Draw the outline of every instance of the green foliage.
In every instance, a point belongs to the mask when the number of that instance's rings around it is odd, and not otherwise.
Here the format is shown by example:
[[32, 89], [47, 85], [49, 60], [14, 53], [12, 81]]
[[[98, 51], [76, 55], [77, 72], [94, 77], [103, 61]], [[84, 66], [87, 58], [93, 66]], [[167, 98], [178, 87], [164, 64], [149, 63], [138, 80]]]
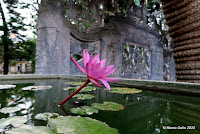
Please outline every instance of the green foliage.
[[10, 63], [11, 66], [15, 66], [17, 63], [17, 61], [15, 60], [11, 60]]
[[140, 0], [134, 0], [135, 5], [139, 6], [140, 4]]
[[13, 59], [17, 59], [21, 60], [24, 59], [28, 61], [30, 61], [34, 60], [35, 56], [36, 48], [36, 40], [34, 37], [34, 39], [21, 42], [16, 43], [15, 46], [15, 50]]
[[32, 38], [34, 39], [28, 40], [21, 42], [16, 43], [14, 48], [11, 50], [13, 50], [12, 53], [13, 51], [12, 57], [13, 61], [15, 59], [22, 60], [31, 61], [31, 65], [33, 72], [35, 69], [35, 62], [36, 46], [36, 38]]
[[109, 18], [116, 16], [121, 16], [125, 17], [127, 11], [138, 4], [139, 0], [137, 0], [137, 2], [132, 1], [134, 0], [101, 0], [97, 1], [85, 0], [65, 0], [63, 4], [66, 6], [65, 16], [66, 18], [71, 24], [76, 25], [78, 26], [80, 31], [86, 34], [90, 33], [90, 31], [92, 31], [97, 28], [97, 29], [101, 29], [103, 24], [107, 22]]
[[19, 8], [19, 4], [21, 4], [17, 1], [19, 0], [5, 0], [3, 1], [6, 6], [6, 9], [7, 7], [9, 17], [4, 19], [6, 19], [6, 22], [3, 22], [7, 24], [9, 33], [8, 37], [11, 33], [14, 33], [17, 37], [19, 40], [23, 40], [24, 35], [18, 32], [21, 31], [26, 31], [25, 25], [26, 27], [27, 25], [23, 22], [25, 18], [26, 17], [24, 17], [17, 11]]
[[82, 56], [78, 54], [75, 54], [74, 56], [77, 61], [83, 58], [82, 57]]
[[38, 11], [40, 3], [41, 0], [29, 0], [31, 1], [22, 2], [19, 4], [21, 9], [30, 9], [33, 11], [30, 13], [31, 19], [32, 17], [32, 22], [29, 24], [27, 24], [31, 29], [36, 36], [36, 25], [38, 17]]
[[111, 16], [115, 16], [115, 14], [111, 12], [105, 11], [104, 12], [105, 14]]
[[[0, 11], [3, 24], [0, 26], [0, 31], [3, 31], [3, 34], [1, 36], [1, 40], [3, 45], [0, 45], [0, 50], [2, 50], [5, 52], [1, 53], [0, 54], [0, 58], [4, 60], [0, 60], [0, 61], [4, 62], [5, 67], [4, 72], [5, 75], [6, 73], [7, 75], [8, 71], [9, 60], [23, 59], [21, 58], [29, 59], [33, 61], [35, 46], [33, 43], [30, 45], [30, 41], [25, 41], [26, 39], [25, 40], [26, 35], [22, 34], [21, 31], [25, 31], [27, 30], [26, 28], [28, 25], [24, 23], [25, 16], [24, 18], [19, 12], [20, 4], [18, 0], [3, 0], [3, 3], [1, 0], [0, 5]], [[26, 42], [27, 46], [31, 46], [30, 48], [25, 47], [20, 47], [20, 49], [16, 48], [18, 44], [19, 46], [21, 43], [25, 44]], [[6, 10], [8, 10], [8, 14], [3, 10], [2, 5], [2, 4], [6, 5]], [[14, 37], [10, 37], [13, 33]], [[16, 42], [21, 42], [16, 44]]]
[[160, 1], [158, 0], [148, 0], [147, 7], [148, 8], [150, 13], [154, 13], [153, 12], [161, 10], [161, 8]]

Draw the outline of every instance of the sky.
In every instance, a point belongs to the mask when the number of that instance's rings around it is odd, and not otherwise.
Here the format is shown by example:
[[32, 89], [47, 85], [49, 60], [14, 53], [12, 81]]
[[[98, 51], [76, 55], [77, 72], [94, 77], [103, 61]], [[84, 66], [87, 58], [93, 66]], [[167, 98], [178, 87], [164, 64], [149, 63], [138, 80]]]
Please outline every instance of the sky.
[[[21, 13], [22, 16], [26, 18], [25, 19], [24, 21], [26, 24], [31, 23], [35, 23], [31, 16], [31, 13], [33, 13], [33, 10], [31, 9], [17, 9], [18, 12]], [[28, 38], [32, 38], [34, 37], [33, 30], [29, 28], [28, 29], [28, 30], [24, 32], [19, 32], [28, 36], [26, 37]], [[2, 4], [3, 10], [5, 14], [5, 17], [8, 18], [9, 18], [7, 9], [6, 8], [6, 4], [3, 3], [3, 0], [0, 0]], [[28, 2], [29, 3], [32, 3], [30, 2], [35, 0], [19, 0], [17, 1], [26, 3]], [[0, 24], [2, 24], [2, 20], [0, 20]]]

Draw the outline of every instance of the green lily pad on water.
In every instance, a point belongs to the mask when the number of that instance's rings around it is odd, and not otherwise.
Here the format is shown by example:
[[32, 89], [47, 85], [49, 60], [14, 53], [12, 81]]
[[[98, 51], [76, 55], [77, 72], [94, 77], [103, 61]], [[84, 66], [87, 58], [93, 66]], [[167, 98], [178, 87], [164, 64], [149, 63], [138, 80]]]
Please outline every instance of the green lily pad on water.
[[94, 87], [86, 86], [88, 87], [84, 87], [83, 90], [82, 88], [80, 92], [87, 92], [96, 90], [96, 88]]
[[68, 87], [63, 89], [64, 90], [74, 90], [74, 91], [78, 88], [76, 87]]
[[3, 113], [13, 113], [21, 110], [23, 108], [19, 107], [7, 107], [0, 109], [0, 112]]
[[42, 126], [37, 126], [25, 125], [20, 126], [22, 127], [16, 128], [11, 129], [13, 130], [6, 131], [6, 134], [54, 134], [54, 133], [50, 128]]
[[91, 106], [101, 110], [116, 111], [123, 110], [124, 108], [124, 106], [115, 102], [105, 101], [107, 102], [102, 103], [104, 104], [97, 103], [93, 103]]
[[[86, 82], [79, 82], [81, 81], [77, 82], [76, 81], [74, 82], [65, 82], [65, 84], [70, 85], [75, 85], [79, 86], [80, 84], [80, 86], [84, 84]], [[94, 83], [89, 82], [91, 83], [88, 83], [88, 85], [92, 85]]]
[[109, 127], [108, 125], [97, 120], [86, 117], [74, 116], [69, 116], [61, 117], [61, 116], [57, 118], [50, 118], [48, 125], [52, 128], [55, 133], [73, 134], [116, 134], [118, 133], [116, 129]]
[[[107, 91], [113, 93], [126, 94], [130, 94], [139, 93], [143, 91], [138, 89], [132, 88], [128, 88], [118, 87], [114, 87], [116, 88], [111, 88], [111, 91]], [[108, 90], [106, 88], [103, 90]]]
[[34, 91], [39, 90], [51, 89], [53, 87], [51, 86], [30, 86], [22, 88], [22, 90], [30, 90]]
[[19, 116], [15, 116], [11, 117], [0, 119], [0, 129], [2, 129], [9, 125], [11, 125], [15, 127], [17, 127], [27, 122], [27, 117]]
[[6, 89], [15, 88], [17, 86], [15, 85], [0, 85], [0, 90]]
[[[96, 88], [94, 87], [86, 86], [88, 87], [84, 87], [84, 88], [79, 91], [81, 92], [87, 92], [96, 90]], [[78, 87], [71, 87], [65, 88], [62, 90], [73, 90], [73, 91], [77, 90], [80, 86], [76, 86]]]
[[98, 113], [98, 109], [90, 106], [82, 106], [84, 107], [71, 108], [70, 111], [72, 113], [82, 115], [92, 115], [94, 113]]
[[94, 98], [94, 96], [90, 94], [77, 94], [73, 96], [73, 98], [77, 97], [78, 100], [83, 100], [90, 99]]
[[45, 121], [49, 119], [50, 118], [55, 118], [59, 116], [57, 113], [51, 113], [47, 112], [45, 113], [40, 113], [35, 116], [35, 119], [40, 120], [45, 120]]

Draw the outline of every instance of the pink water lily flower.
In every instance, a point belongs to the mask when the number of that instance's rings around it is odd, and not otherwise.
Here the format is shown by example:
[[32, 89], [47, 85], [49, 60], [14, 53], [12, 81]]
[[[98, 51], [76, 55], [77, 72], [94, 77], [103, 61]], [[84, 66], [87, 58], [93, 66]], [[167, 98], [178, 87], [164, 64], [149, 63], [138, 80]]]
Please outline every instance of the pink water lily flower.
[[110, 65], [106, 67], [104, 67], [105, 64], [107, 59], [102, 59], [104, 60], [100, 61], [99, 54], [97, 54], [93, 59], [93, 54], [89, 55], [88, 51], [84, 49], [83, 52], [83, 58], [84, 68], [83, 68], [71, 57], [72, 60], [75, 64], [83, 73], [87, 75], [88, 79], [93, 83], [100, 87], [102, 87], [102, 85], [98, 82], [100, 81], [104, 84], [106, 88], [110, 91], [110, 84], [109, 86], [108, 82], [113, 81], [118, 81], [118, 79], [115, 79], [107, 77], [109, 75], [113, 73], [117, 68], [113, 68], [114, 66], [115, 65]]

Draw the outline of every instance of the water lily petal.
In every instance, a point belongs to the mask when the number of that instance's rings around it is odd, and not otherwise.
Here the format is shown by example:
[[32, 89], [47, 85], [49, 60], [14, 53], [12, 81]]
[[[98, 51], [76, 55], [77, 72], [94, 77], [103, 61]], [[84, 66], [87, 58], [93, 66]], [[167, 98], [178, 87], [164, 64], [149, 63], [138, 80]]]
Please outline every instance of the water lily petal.
[[106, 67], [106, 73], [110, 71], [114, 66], [115, 65], [110, 65]]
[[88, 62], [90, 57], [88, 51], [84, 49], [83, 50], [83, 59], [84, 67], [86, 70], [86, 65]]
[[89, 54], [87, 50], [86, 51], [86, 55], [87, 63], [88, 63], [90, 55]]
[[104, 60], [100, 61], [102, 67], [104, 67], [105, 63], [106, 63], [107, 59], [102, 59]]
[[96, 85], [100, 87], [101, 87], [103, 86], [96, 81], [90, 78], [89, 79], [90, 81]]
[[83, 50], [83, 58], [84, 68], [86, 68], [87, 60], [87, 56], [84, 48]]
[[[87, 64], [89, 65], [86, 65], [87, 71], [87, 75], [90, 76], [91, 76], [92, 67], [93, 55], [92, 53], [90, 57], [90, 58]], [[88, 66], [88, 67], [87, 68], [87, 66]]]
[[110, 92], [110, 86], [107, 81], [103, 80], [104, 79], [99, 79], [105, 86]]
[[98, 63], [99, 59], [99, 53], [94, 57], [93, 61], [93, 65], [94, 64]]
[[93, 52], [89, 58], [88, 64], [89, 63], [91, 65], [92, 65], [93, 57]]
[[104, 77], [105, 71], [106, 73], [106, 68], [104, 67], [102, 68], [101, 66], [100, 69], [96, 72], [92, 74], [92, 78], [99, 79], [100, 77]]
[[88, 62], [86, 65], [86, 72], [87, 76], [89, 76], [90, 78], [91, 70]]
[[91, 72], [94, 76], [98, 71], [99, 73], [99, 71], [101, 67], [101, 63], [96, 63], [98, 64], [94, 64], [93, 63]]
[[80, 70], [85, 74], [86, 74], [85, 68], [84, 70], [71, 56], [71, 59], [79, 69]]
[[105, 73], [104, 77], [105, 75], [105, 77], [109, 75], [114, 72], [117, 68], [114, 68], [109, 71], [110, 72]]

